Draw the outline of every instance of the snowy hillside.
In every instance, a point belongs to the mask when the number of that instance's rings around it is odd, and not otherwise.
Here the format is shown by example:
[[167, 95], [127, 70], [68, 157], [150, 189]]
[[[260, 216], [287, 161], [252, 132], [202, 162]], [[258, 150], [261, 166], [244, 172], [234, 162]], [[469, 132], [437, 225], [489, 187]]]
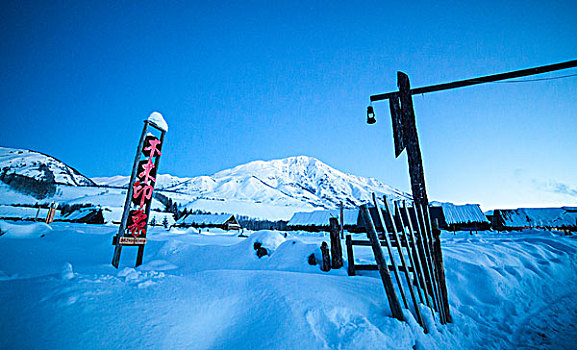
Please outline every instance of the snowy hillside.
[[[402, 192], [371, 178], [364, 178], [339, 171], [314, 158], [303, 156], [267, 161], [255, 161], [222, 171], [210, 176], [201, 176], [189, 178], [181, 178], [167, 174], [158, 175], [156, 188], [157, 192], [177, 203], [180, 207], [194, 210], [199, 209], [212, 212], [224, 212], [272, 220], [289, 219], [294, 212], [318, 210], [319, 208], [336, 209], [342, 200], [346, 208], [355, 207], [370, 200], [370, 194], [374, 192], [380, 196], [385, 195], [395, 198], [410, 198], [410, 195]], [[0, 204], [33, 204], [40, 200], [45, 202], [56, 201], [60, 203], [101, 205], [110, 208], [119, 208], [123, 206], [124, 198], [121, 189], [126, 187], [129, 180], [129, 176], [98, 177], [88, 179], [72, 168], [52, 157], [33, 151], [5, 148], [0, 148], [0, 170], [8, 174], [16, 174], [40, 180], [59, 184], [56, 188], [42, 196], [33, 196], [27, 192], [5, 186], [0, 186]]]
[[[118, 176], [106, 177], [96, 177], [90, 178], [93, 182], [100, 186], [115, 187], [119, 187], [126, 188], [127, 184], [129, 180], [129, 176], [116, 175]], [[158, 191], [166, 188], [170, 188], [176, 186], [181, 183], [191, 180], [191, 178], [181, 178], [167, 174], [161, 174], [157, 176], [157, 181], [155, 187]]]
[[95, 186], [94, 182], [81, 174], [77, 170], [50, 156], [37, 152], [28, 150], [0, 147], [0, 172], [7, 174], [15, 174], [28, 177], [37, 180], [60, 184], [75, 186]]

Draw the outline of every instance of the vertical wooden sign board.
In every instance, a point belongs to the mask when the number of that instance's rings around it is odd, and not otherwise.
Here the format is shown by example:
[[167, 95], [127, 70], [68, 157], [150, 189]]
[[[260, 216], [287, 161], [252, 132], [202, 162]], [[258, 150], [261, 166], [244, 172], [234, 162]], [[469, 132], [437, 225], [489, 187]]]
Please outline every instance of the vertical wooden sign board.
[[[426, 208], [422, 210], [424, 227], [422, 229], [426, 235], [422, 236], [427, 240], [426, 233], [432, 232], [432, 228], [429, 223], [428, 210], [429, 201], [427, 196], [421, 152], [419, 144], [409, 78], [404, 72], [397, 72], [397, 81], [399, 90], [398, 94], [389, 100], [394, 136], [396, 158], [400, 155], [405, 148], [407, 150], [407, 154], [413, 199], [415, 204], [415, 210], [418, 208]], [[431, 254], [434, 266], [433, 274], [429, 277], [438, 283], [431, 282], [433, 287], [439, 287], [445, 291], [439, 301], [440, 304], [438, 310], [441, 316], [441, 323], [451, 322], [448, 303], [448, 299], [446, 293], [446, 283], [444, 277], [444, 273], [439, 276], [438, 270], [443, 268], [435, 257], [442, 254], [439, 241], [437, 247], [430, 246], [438, 249]]]
[[156, 182], [156, 176], [162, 151], [162, 147], [167, 127], [161, 115], [155, 112], [144, 123], [133, 166], [132, 173], [128, 187], [122, 218], [117, 235], [113, 238], [113, 244], [115, 248], [112, 265], [118, 268], [122, 249], [123, 246], [138, 246], [138, 251], [135, 267], [142, 264], [144, 249], [146, 242], [147, 225], [153, 196], [154, 186]]

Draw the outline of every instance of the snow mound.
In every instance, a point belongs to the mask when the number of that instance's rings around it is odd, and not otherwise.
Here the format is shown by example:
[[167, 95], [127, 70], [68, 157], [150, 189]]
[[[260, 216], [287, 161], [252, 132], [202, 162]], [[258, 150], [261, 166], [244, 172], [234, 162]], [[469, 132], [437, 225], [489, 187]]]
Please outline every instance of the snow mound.
[[154, 112], [149, 116], [148, 120], [150, 123], [156, 126], [162, 130], [166, 132], [168, 131], [168, 126], [162, 115], [158, 112]]
[[199, 234], [198, 230], [192, 227], [191, 227], [184, 229], [173, 227], [172, 226], [168, 232], [172, 234]]
[[283, 235], [276, 231], [258, 231], [249, 237], [249, 241], [254, 245], [254, 243], [260, 243], [262, 247], [266, 249], [270, 252], [276, 250], [280, 245], [286, 241], [286, 239]]
[[61, 278], [64, 280], [69, 280], [73, 279], [75, 275], [73, 271], [73, 268], [71, 264], [67, 262], [68, 263], [65, 263], [61, 271]]
[[5, 221], [0, 221], [0, 237], [5, 238], [14, 238], [19, 239], [36, 238], [43, 237], [47, 232], [52, 231], [52, 228], [48, 225], [44, 223], [37, 223], [15, 224], [9, 223]]

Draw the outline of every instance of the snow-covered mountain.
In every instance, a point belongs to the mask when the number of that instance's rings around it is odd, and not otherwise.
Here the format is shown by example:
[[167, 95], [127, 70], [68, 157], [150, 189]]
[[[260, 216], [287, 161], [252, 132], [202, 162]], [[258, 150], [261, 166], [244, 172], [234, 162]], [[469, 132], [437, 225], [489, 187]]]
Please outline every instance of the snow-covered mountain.
[[[357, 176], [341, 172], [314, 158], [305, 156], [298, 156], [268, 161], [254, 161], [208, 176], [181, 178], [167, 174], [158, 175], [156, 188], [157, 193], [177, 203], [181, 208], [200, 209], [212, 212], [224, 212], [270, 219], [289, 219], [294, 212], [337, 208], [341, 200], [348, 209], [370, 201], [372, 191], [380, 196], [385, 195], [395, 198], [410, 198], [409, 194], [402, 192], [374, 179]], [[27, 188], [38, 185], [19, 187], [0, 183], [0, 203], [7, 205], [19, 203], [35, 203], [39, 200], [73, 204], [85, 204], [100, 205], [112, 208], [121, 208], [124, 202], [126, 186], [129, 180], [128, 176], [101, 177], [89, 179], [72, 168], [52, 157], [33, 151], [0, 147], [0, 175], [15, 174], [58, 185], [67, 185], [47, 189], [39, 195]], [[156, 207], [162, 209], [163, 205], [155, 202]]]
[[[372, 178], [366, 178], [345, 173], [331, 167], [315, 158], [304, 156], [296, 156], [283, 159], [264, 161], [254, 161], [226, 170], [221, 171], [211, 176], [202, 176], [191, 178], [179, 178], [169, 175], [160, 175], [157, 185], [160, 190], [185, 194], [201, 199], [246, 201], [283, 206], [299, 206], [329, 208], [336, 208], [342, 200], [346, 207], [352, 207], [357, 206], [369, 200], [372, 192], [397, 198], [410, 198], [409, 194], [400, 191]], [[109, 178], [93, 178], [96, 183], [109, 186], [126, 186], [129, 177], [114, 176]]]
[[35, 151], [19, 149], [0, 147], [0, 174], [10, 175], [15, 174], [32, 178], [36, 180], [59, 184], [75, 186], [95, 186], [96, 184], [91, 180], [83, 175], [75, 169], [67, 165], [53, 157]]
[[[127, 185], [130, 178], [129, 176], [117, 175], [118, 176], [106, 177], [94, 177], [90, 179], [100, 186], [111, 187], [126, 188]], [[179, 184], [187, 181], [192, 178], [181, 178], [168, 174], [161, 174], [157, 176], [155, 188], [158, 190], [160, 190], [173, 187]]]

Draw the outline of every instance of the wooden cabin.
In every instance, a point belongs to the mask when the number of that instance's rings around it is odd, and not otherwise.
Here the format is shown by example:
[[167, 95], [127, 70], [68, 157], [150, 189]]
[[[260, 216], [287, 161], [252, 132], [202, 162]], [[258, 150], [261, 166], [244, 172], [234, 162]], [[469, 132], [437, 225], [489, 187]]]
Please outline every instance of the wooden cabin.
[[184, 216], [177, 220], [174, 226], [179, 227], [211, 228], [219, 228], [225, 230], [240, 230], [241, 227], [234, 215], [230, 214], [189, 214]]
[[[340, 225], [340, 210], [316, 210], [318, 211], [306, 212], [295, 212], [287, 224], [287, 229], [293, 231], [303, 231], [314, 232], [329, 231], [329, 226], [330, 218], [337, 218]], [[343, 221], [344, 229], [350, 232], [359, 232], [359, 209], [343, 209]]]
[[555, 230], [567, 232], [577, 232], [577, 207], [560, 207], [558, 208], [529, 208], [507, 209], [498, 209], [494, 210], [492, 225], [495, 230], [509, 231], [529, 229], [540, 229]]
[[478, 231], [489, 230], [491, 227], [491, 223], [485, 215], [478, 204], [473, 204], [457, 205], [450, 203], [433, 202], [430, 204], [431, 220], [438, 219], [439, 224], [439, 228], [449, 231]]

